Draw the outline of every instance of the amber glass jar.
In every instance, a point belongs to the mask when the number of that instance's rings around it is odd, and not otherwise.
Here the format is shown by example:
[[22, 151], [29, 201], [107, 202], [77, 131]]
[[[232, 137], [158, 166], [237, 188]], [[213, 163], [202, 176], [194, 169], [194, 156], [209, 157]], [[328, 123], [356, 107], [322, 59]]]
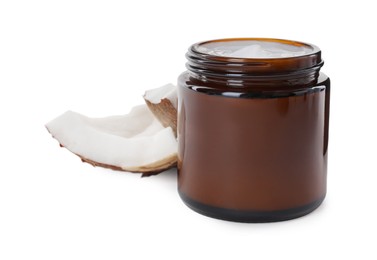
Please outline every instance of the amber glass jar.
[[326, 188], [330, 87], [329, 78], [319, 71], [323, 63], [320, 49], [312, 44], [286, 40], [259, 38], [219, 39], [191, 45], [187, 54], [187, 71], [180, 75], [178, 82], [178, 140], [179, 144], [178, 159], [178, 188], [180, 196], [187, 205], [194, 210], [205, 215], [221, 219], [244, 222], [266, 222], [287, 220], [305, 215], [317, 208], [325, 198]]

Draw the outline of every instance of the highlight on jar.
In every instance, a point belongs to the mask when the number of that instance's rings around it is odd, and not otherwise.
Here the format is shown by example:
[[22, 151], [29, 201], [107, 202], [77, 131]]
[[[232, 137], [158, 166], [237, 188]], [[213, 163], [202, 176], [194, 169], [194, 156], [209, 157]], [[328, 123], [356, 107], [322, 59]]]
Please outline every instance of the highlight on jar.
[[83, 161], [93, 165], [123, 171], [140, 173], [144, 176], [155, 175], [171, 168], [176, 168], [178, 192], [183, 202], [191, 209], [206, 216], [229, 221], [254, 223], [282, 221], [304, 216], [319, 207], [325, 198], [326, 193], [330, 98], [330, 79], [320, 70], [324, 63], [319, 48], [315, 45], [296, 41], [268, 38], [232, 38], [199, 42], [190, 46], [187, 53], [186, 71], [179, 75], [177, 85], [170, 84], [147, 90], [143, 96], [145, 103], [131, 109], [128, 114], [101, 118], [91, 118], [72, 111], [68, 111], [46, 124], [46, 128], [57, 141]]

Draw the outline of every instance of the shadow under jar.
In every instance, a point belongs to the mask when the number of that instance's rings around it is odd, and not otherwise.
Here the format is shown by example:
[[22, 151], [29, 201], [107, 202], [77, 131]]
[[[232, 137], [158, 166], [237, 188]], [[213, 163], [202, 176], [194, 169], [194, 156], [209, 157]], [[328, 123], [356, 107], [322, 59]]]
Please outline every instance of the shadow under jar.
[[319, 70], [323, 64], [320, 49], [314, 45], [294, 41], [263, 38], [238, 38], [216, 40], [198, 43], [191, 46], [187, 54], [187, 71], [180, 75], [178, 82], [178, 188], [182, 200], [192, 209], [207, 216], [227, 220], [243, 222], [267, 222], [287, 220], [305, 215], [317, 208], [325, 198], [326, 188], [330, 87], [330, 79]]

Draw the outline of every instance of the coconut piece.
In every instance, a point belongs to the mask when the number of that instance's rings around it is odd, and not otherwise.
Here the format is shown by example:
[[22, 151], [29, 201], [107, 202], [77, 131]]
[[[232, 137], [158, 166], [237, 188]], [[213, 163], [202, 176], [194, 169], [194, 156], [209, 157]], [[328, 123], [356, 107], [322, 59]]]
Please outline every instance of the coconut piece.
[[113, 116], [102, 118], [90, 118], [72, 111], [68, 111], [45, 125], [51, 134], [61, 145], [80, 157], [82, 161], [87, 162], [95, 166], [99, 166], [119, 170], [134, 172], [141, 172], [145, 176], [158, 173], [176, 165], [177, 157], [177, 142], [172, 129], [169, 127], [163, 127], [159, 121], [155, 118], [146, 105], [142, 105], [133, 108], [129, 114], [120, 116]]
[[158, 88], [152, 89], [146, 91], [143, 97], [145, 101], [149, 108], [162, 124], [163, 126], [172, 128], [174, 132], [175, 136], [177, 136], [177, 91], [176, 87], [172, 84], [168, 84]]

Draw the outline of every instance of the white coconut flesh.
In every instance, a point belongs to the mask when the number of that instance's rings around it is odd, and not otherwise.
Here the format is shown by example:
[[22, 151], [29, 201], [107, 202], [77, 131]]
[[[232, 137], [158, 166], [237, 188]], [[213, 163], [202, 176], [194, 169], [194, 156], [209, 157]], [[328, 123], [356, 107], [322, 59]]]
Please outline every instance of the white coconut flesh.
[[90, 118], [72, 111], [68, 111], [45, 125], [54, 138], [58, 140], [61, 145], [81, 157], [83, 161], [89, 162], [93, 165], [134, 172], [153, 173], [157, 173], [175, 165], [177, 157], [177, 142], [173, 130], [169, 127], [165, 127], [155, 118], [146, 105], [141, 105], [133, 108], [129, 114], [120, 116], [113, 116], [102, 118]]
[[144, 96], [144, 100], [145, 99], [154, 104], [159, 104], [164, 99], [168, 99], [176, 110], [177, 108], [177, 90], [175, 85], [171, 84], [166, 84], [164, 86], [146, 91]]

